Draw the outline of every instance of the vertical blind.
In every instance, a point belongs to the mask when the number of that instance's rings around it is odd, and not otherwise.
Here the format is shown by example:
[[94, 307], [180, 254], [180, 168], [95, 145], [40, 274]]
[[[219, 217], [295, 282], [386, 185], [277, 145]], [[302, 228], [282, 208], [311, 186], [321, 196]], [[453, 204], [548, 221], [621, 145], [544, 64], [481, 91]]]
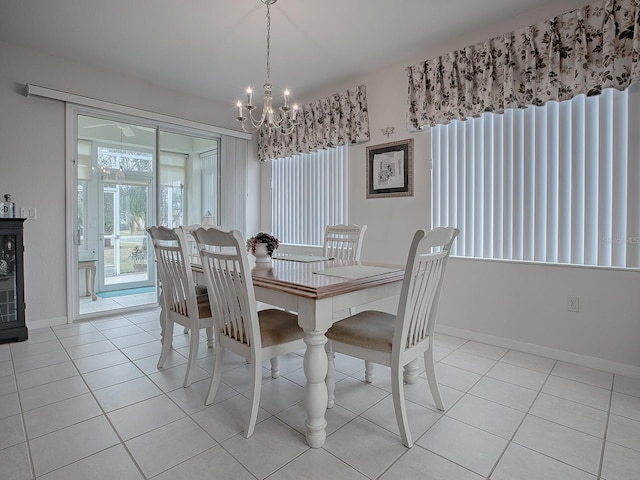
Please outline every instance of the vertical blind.
[[458, 256], [530, 261], [563, 264], [640, 268], [640, 82], [623, 91], [609, 89], [596, 96], [581, 95], [563, 102], [549, 102], [543, 106], [509, 110], [502, 114], [485, 113], [480, 117], [432, 127], [432, 226], [450, 225], [460, 227], [461, 233], [451, 252]]
[[219, 215], [219, 170], [218, 165], [219, 161], [218, 154], [218, 148], [199, 154], [202, 163], [201, 184], [202, 192], [202, 203], [201, 207], [202, 213], [202, 217], [209, 213], [218, 221], [220, 220]]
[[273, 233], [282, 243], [319, 246], [323, 244], [325, 226], [330, 225], [348, 223], [348, 205], [347, 186], [348, 182], [347, 145], [323, 150], [276, 159], [272, 163], [272, 213]]

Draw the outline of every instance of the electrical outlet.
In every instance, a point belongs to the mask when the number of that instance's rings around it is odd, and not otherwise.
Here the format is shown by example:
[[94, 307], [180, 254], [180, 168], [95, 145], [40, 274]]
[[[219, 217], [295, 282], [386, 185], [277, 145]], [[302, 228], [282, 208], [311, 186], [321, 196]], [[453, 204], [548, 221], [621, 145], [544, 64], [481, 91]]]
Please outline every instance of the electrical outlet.
[[579, 312], [579, 297], [574, 295], [571, 295], [566, 297], [566, 305], [567, 311], [572, 312]]
[[36, 220], [37, 218], [37, 209], [35, 208], [21, 207], [19, 212], [20, 214], [20, 218], [24, 218], [30, 220]]

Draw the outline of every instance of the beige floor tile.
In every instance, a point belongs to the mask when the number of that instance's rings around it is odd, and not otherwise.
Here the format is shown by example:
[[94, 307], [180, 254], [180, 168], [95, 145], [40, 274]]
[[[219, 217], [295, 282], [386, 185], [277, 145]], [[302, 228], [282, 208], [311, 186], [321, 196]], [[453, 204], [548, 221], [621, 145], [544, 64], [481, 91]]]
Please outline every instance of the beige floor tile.
[[160, 395], [111, 412], [107, 416], [122, 439], [126, 441], [155, 429], [166, 425], [187, 416], [177, 405], [166, 396]]
[[241, 464], [220, 446], [216, 446], [185, 461], [157, 476], [152, 480], [163, 480], [213, 478], [241, 480], [253, 480], [256, 478], [247, 471]]
[[81, 395], [77, 396], [41, 407], [24, 413], [24, 421], [29, 438], [32, 439], [101, 415], [102, 411], [93, 397], [89, 392]]
[[452, 408], [447, 411], [446, 415], [467, 424], [478, 428], [508, 440], [512, 437], [525, 415], [523, 412], [468, 394], [458, 401]]
[[100, 452], [82, 459], [67, 466], [54, 471], [39, 478], [39, 480], [85, 480], [89, 479], [94, 480], [142, 480], [144, 478], [122, 445], [116, 445]]
[[216, 442], [190, 418], [184, 418], [134, 438], [125, 443], [136, 462], [147, 477], [152, 477], [169, 469], [215, 446]]
[[392, 465], [406, 451], [406, 447], [402, 444], [399, 436], [388, 431], [361, 417], [357, 417], [333, 434], [330, 442], [326, 443], [324, 447], [327, 451], [355, 469], [370, 478], [376, 478]]
[[418, 447], [414, 447], [403, 455], [385, 474], [380, 477], [380, 480], [412, 479], [433, 480], [481, 480], [483, 477], [467, 469], [429, 451]]
[[595, 476], [547, 456], [513, 443], [508, 446], [506, 451], [491, 476], [491, 480], [538, 480], [542, 479], [573, 480], [597, 480]]
[[598, 471], [603, 440], [552, 422], [534, 416], [528, 415], [514, 437], [513, 442], [590, 473], [597, 475]]
[[538, 393], [534, 390], [529, 389], [510, 383], [488, 377], [485, 377], [469, 390], [469, 393], [520, 411], [526, 412], [532, 404]]
[[505, 448], [508, 442], [504, 439], [469, 425], [447, 417], [443, 417], [416, 443], [420, 446], [484, 477], [488, 476]]
[[247, 440], [241, 435], [236, 435], [223, 443], [223, 447], [258, 479], [265, 478], [298, 456], [309, 448], [303, 436], [273, 416], [256, 426], [255, 433]]
[[36, 476], [40, 476], [115, 445], [120, 442], [118, 438], [104, 416], [100, 416], [75, 425], [53, 432], [30, 441], [32, 457]]
[[162, 391], [146, 377], [141, 377], [95, 391], [94, 394], [101, 406], [107, 413], [115, 410], [162, 394]]
[[628, 480], [640, 478], [640, 452], [608, 442], [606, 442], [602, 470], [602, 480]]

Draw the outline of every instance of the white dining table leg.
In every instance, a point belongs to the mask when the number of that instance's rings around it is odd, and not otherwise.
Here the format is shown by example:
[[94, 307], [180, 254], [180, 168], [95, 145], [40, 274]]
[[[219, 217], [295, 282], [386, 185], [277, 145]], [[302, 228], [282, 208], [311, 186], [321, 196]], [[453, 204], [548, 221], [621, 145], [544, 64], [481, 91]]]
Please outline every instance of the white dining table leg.
[[419, 370], [419, 358], [416, 359], [407, 364], [404, 368], [403, 379], [405, 383], [410, 384], [414, 384], [417, 382]]
[[328, 395], [325, 381], [328, 363], [325, 348], [327, 340], [325, 334], [327, 330], [317, 331], [305, 330], [304, 340], [307, 346], [304, 358], [304, 371], [306, 378], [304, 397], [304, 404], [307, 415], [305, 424], [307, 444], [313, 448], [319, 448], [323, 446], [326, 438], [326, 429], [327, 423], [325, 417], [327, 406]]

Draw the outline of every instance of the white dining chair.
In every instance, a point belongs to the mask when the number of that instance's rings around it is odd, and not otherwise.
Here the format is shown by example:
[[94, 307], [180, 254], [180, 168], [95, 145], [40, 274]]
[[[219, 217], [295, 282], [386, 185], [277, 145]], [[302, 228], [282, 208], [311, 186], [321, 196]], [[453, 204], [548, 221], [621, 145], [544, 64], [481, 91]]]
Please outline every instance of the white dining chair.
[[229, 350], [243, 357], [251, 365], [252, 383], [250, 393], [250, 410], [244, 433], [246, 439], [253, 434], [258, 411], [262, 380], [262, 362], [284, 354], [291, 353], [305, 348], [303, 331], [298, 325], [297, 315], [276, 308], [258, 311], [244, 239], [238, 230], [227, 231], [214, 227], [196, 229], [193, 233], [201, 257], [211, 304], [214, 309], [215, 335], [215, 356], [213, 373], [205, 404], [209, 405], [214, 399], [221, 380], [225, 350]]
[[[424, 360], [429, 388], [437, 408], [441, 411], [445, 409], [437, 382], [433, 357], [433, 338], [439, 298], [451, 245], [459, 232], [457, 228], [443, 227], [429, 231], [419, 230], [415, 233], [409, 252], [396, 316], [378, 311], [363, 311], [334, 324], [326, 333], [334, 351], [391, 367], [393, 405], [402, 441], [409, 449], [413, 444], [407, 418], [402, 381], [404, 367], [422, 356]], [[329, 396], [328, 407], [332, 407], [335, 389], [334, 359], [331, 353], [328, 358], [327, 388]]]
[[213, 320], [208, 296], [205, 291], [198, 293], [195, 286], [184, 233], [181, 228], [171, 229], [160, 226], [152, 226], [147, 229], [152, 241], [157, 261], [162, 291], [161, 297], [163, 312], [163, 323], [162, 349], [157, 367], [162, 369], [171, 349], [174, 325], [176, 323], [190, 330], [189, 355], [183, 386], [187, 388], [190, 384], [190, 376], [198, 355], [200, 329], [206, 329], [208, 347], [213, 348]]
[[[326, 226], [323, 248], [323, 256], [343, 260], [350, 260], [359, 261], [360, 259], [364, 235], [367, 229], [367, 225], [361, 225], [351, 224], [349, 225], [341, 224], [339, 225], [330, 225]], [[365, 375], [368, 383], [372, 383], [374, 366], [371, 362], [365, 360]], [[326, 348], [329, 354], [331, 354], [331, 342], [328, 342]], [[354, 309], [350, 309], [348, 314], [352, 315], [356, 313]]]
[[[192, 225], [179, 227], [183, 231], [186, 242], [185, 241], [188, 256], [188, 260], [191, 265], [199, 265], [201, 261], [196, 242], [191, 232], [204, 225], [200, 224], [194, 224]], [[206, 286], [204, 285], [200, 285], [196, 283], [195, 285], [196, 295], [207, 295]], [[189, 327], [185, 326], [182, 333], [186, 334], [189, 332]]]
[[347, 225], [341, 224], [339, 225], [332, 225], [326, 226], [323, 247], [323, 256], [330, 257], [341, 260], [359, 260], [361, 252], [364, 235], [367, 228], [367, 225]]
[[189, 262], [192, 264], [200, 264], [201, 261], [197, 247], [196, 241], [192, 234], [192, 232], [204, 225], [196, 224], [187, 226], [183, 226], [181, 227], [185, 237]]

